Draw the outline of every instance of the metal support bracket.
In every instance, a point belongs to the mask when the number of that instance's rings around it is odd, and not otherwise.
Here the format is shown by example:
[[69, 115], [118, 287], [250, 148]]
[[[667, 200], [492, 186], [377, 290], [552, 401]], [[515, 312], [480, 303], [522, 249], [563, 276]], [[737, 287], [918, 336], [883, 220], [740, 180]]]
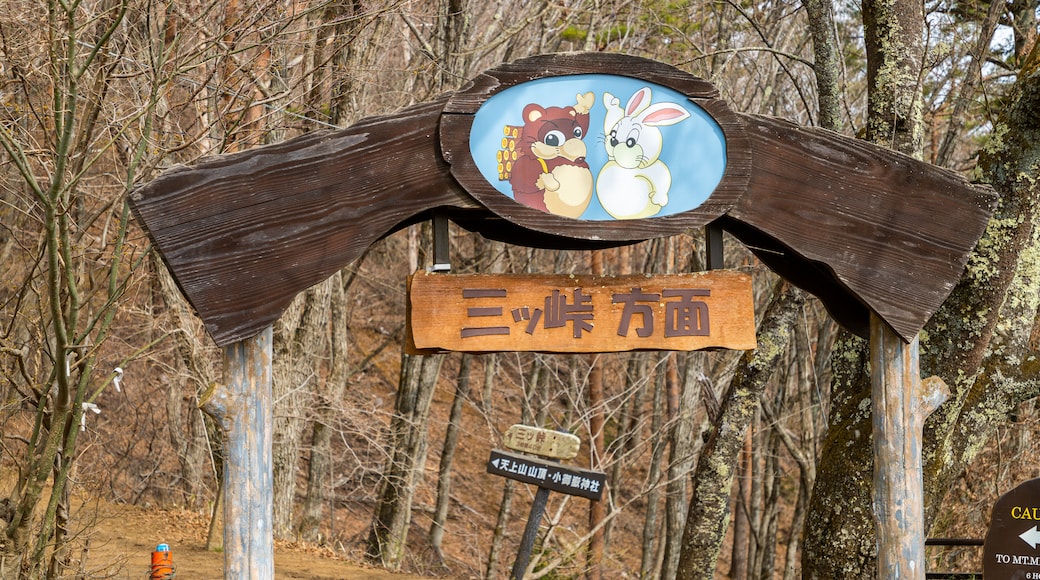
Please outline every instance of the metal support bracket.
[[706, 244], [705, 248], [707, 269], [711, 270], [720, 269], [724, 269], [723, 232], [722, 228], [714, 223], [710, 223], [705, 226], [705, 238]]
[[451, 272], [450, 255], [450, 242], [447, 216], [441, 213], [435, 213], [433, 217], [433, 236], [434, 256], [433, 265], [430, 271], [437, 272]]

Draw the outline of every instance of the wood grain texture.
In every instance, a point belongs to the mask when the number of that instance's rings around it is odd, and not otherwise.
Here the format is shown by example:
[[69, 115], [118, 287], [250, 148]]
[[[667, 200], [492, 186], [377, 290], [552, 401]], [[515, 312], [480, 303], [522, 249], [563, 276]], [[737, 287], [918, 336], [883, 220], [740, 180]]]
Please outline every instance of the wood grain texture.
[[580, 448], [580, 439], [575, 434], [518, 424], [509, 427], [503, 437], [503, 445], [511, 450], [559, 460], [565, 460], [572, 459], [577, 456]]
[[366, 119], [347, 129], [312, 133], [300, 138], [236, 154], [213, 157], [195, 166], [173, 169], [131, 194], [136, 220], [146, 229], [178, 284], [219, 346], [250, 337], [278, 318], [296, 294], [321, 281], [359, 257], [377, 239], [425, 217], [435, 208], [479, 209], [479, 205], [457, 187], [440, 156], [436, 136], [437, 122], [444, 100], [423, 104], [389, 116]]
[[[711, 348], [747, 350], [755, 347], [754, 309], [750, 276], [741, 272], [719, 270], [694, 274], [649, 276], [483, 275], [456, 275], [417, 273], [410, 279], [408, 326], [410, 343], [416, 348], [475, 352], [520, 351], [584, 353], [642, 350], [693, 350]], [[697, 317], [680, 328], [683, 316]]]
[[870, 322], [870, 356], [872, 391], [871, 395], [874, 456], [874, 509], [878, 535], [878, 578], [925, 579], [925, 544], [922, 447], [924, 422], [949, 396], [949, 389], [939, 377], [920, 378], [919, 346], [916, 338], [907, 343], [879, 318], [872, 315]]
[[199, 406], [217, 422], [224, 437], [223, 500], [223, 542], [225, 579], [274, 580], [273, 497], [274, 493], [272, 444], [273, 440], [273, 405], [272, 382], [273, 328], [269, 326], [254, 336], [224, 349], [224, 364], [226, 385], [214, 384], [201, 396]]
[[915, 336], [951, 291], [961, 275], [970, 252], [982, 234], [997, 198], [991, 190], [974, 186], [958, 174], [916, 160], [893, 151], [822, 129], [802, 127], [776, 118], [742, 115], [753, 147], [753, 170], [747, 193], [725, 217], [721, 225], [745, 243], [760, 259], [781, 275], [820, 298], [840, 324], [866, 338], [871, 310], [876, 313], [906, 341]]

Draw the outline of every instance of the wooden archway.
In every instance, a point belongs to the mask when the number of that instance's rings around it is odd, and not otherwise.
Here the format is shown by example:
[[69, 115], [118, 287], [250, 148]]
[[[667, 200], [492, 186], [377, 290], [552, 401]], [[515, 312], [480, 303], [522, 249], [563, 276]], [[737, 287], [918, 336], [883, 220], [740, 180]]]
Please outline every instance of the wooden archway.
[[[296, 295], [357, 259], [377, 239], [438, 214], [488, 238], [520, 245], [561, 249], [613, 247], [712, 224], [735, 236], [777, 273], [820, 298], [837, 321], [852, 332], [872, 339], [884, 360], [898, 361], [889, 370], [917, 386], [916, 335], [955, 286], [995, 204], [995, 195], [953, 173], [863, 141], [770, 117], [733, 113], [710, 84], [662, 63], [618, 54], [584, 53], [536, 56], [487, 71], [456, 93], [385, 116], [367, 118], [345, 129], [311, 133], [289, 141], [171, 169], [131, 194], [131, 208], [217, 345], [227, 347], [260, 338], [260, 355], [269, 357], [269, 328]], [[543, 213], [489, 196], [467, 165], [463, 144], [475, 112], [488, 97], [508, 87], [541, 78], [594, 73], [628, 76], [672, 88], [711, 113], [726, 133], [729, 164], [722, 182], [704, 206], [675, 216], [593, 224]], [[909, 384], [889, 381], [898, 399]]]

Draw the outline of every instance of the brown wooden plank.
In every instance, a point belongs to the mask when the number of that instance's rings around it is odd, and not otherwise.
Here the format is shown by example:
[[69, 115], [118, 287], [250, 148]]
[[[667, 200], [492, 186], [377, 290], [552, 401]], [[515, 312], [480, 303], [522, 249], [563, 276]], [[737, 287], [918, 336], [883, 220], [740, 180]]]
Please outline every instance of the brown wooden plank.
[[145, 227], [178, 284], [218, 345], [226, 345], [251, 336], [277, 319], [295, 295], [355, 260], [376, 240], [440, 207], [475, 209], [480, 207], [456, 186], [438, 152], [435, 129], [444, 100], [424, 104], [388, 116], [367, 119], [347, 129], [310, 134], [297, 139], [240, 153], [211, 158], [197, 165], [170, 170], [132, 194], [132, 205], [139, 224]]
[[580, 448], [580, 439], [574, 434], [547, 429], [518, 424], [510, 426], [504, 435], [503, 444], [508, 448], [512, 450], [560, 460], [572, 459], [577, 456]]
[[[474, 352], [525, 351], [580, 353], [643, 350], [692, 350], [710, 348], [751, 349], [756, 346], [751, 276], [740, 272], [719, 270], [695, 274], [609, 277], [552, 275], [451, 275], [420, 272], [411, 277], [409, 292], [409, 331], [411, 343], [416, 349], [439, 349]], [[680, 325], [678, 315], [697, 315], [699, 323]], [[558, 313], [573, 309], [568, 319]]]
[[780, 119], [742, 114], [753, 148], [753, 170], [747, 193], [722, 221], [725, 228], [747, 244], [765, 263], [786, 278], [820, 297], [838, 321], [861, 336], [868, 335], [870, 311], [875, 312], [906, 341], [915, 335], [945, 299], [960, 278], [970, 252], [983, 232], [997, 197], [990, 190], [974, 186], [958, 174], [916, 160], [884, 148], [818, 128], [801, 127]]

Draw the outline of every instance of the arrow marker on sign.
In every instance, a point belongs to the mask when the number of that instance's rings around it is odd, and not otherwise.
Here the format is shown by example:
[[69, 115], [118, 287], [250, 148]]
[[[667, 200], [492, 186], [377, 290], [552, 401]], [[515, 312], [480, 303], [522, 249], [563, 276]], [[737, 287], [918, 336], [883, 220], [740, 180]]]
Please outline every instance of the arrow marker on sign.
[[501, 460], [502, 459], [495, 459], [491, 461], [492, 465], [496, 468], [500, 468], [499, 464]]
[[1031, 546], [1031, 548], [1036, 549], [1037, 545], [1040, 544], [1040, 530], [1038, 530], [1037, 526], [1033, 526], [1032, 529], [1028, 530], [1019, 536], [1020, 538]]

